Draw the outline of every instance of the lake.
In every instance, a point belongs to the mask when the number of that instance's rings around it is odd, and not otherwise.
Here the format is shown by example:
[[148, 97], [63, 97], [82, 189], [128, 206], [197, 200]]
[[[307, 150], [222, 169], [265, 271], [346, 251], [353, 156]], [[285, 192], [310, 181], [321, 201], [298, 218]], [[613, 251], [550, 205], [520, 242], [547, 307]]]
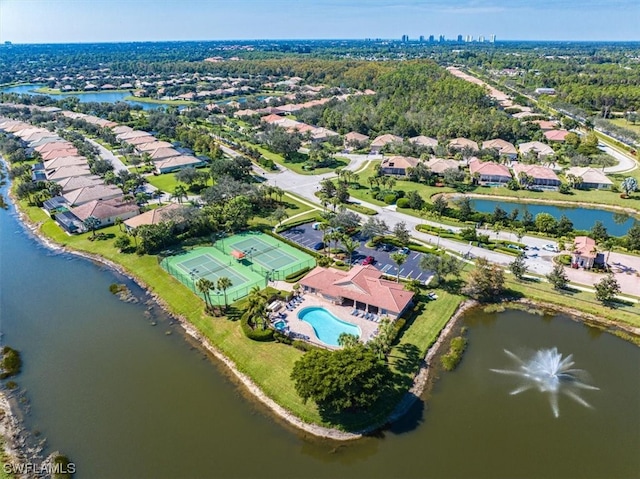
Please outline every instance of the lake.
[[151, 110], [166, 106], [162, 104], [150, 103], [128, 100], [123, 99], [133, 94], [130, 92], [114, 92], [110, 91], [92, 92], [69, 94], [55, 94], [38, 93], [34, 91], [44, 85], [27, 84], [29, 85], [19, 85], [0, 89], [0, 92], [7, 93], [38, 95], [45, 95], [56, 100], [71, 97], [77, 97], [81, 103], [94, 102], [103, 102], [114, 103], [123, 101], [131, 105], [136, 105], [145, 110]]
[[596, 221], [601, 221], [607, 229], [609, 234], [615, 236], [621, 236], [625, 235], [636, 220], [632, 216], [625, 213], [590, 208], [531, 203], [525, 204], [501, 200], [494, 200], [471, 198], [471, 204], [473, 209], [480, 212], [485, 212], [492, 213], [497, 205], [509, 213], [517, 207], [520, 213], [518, 218], [521, 219], [524, 211], [529, 211], [534, 217], [541, 212], [549, 213], [557, 219], [564, 215], [572, 221], [575, 229], [582, 230], [590, 230]]
[[[640, 387], [638, 375], [640, 348], [560, 315], [541, 317], [518, 311], [490, 314], [475, 310], [467, 314], [469, 348], [457, 371], [442, 374], [431, 393], [419, 400], [404, 418], [379, 435], [344, 444], [314, 439], [286, 427], [245, 396], [221, 366], [181, 333], [181, 329], [148, 301], [149, 297], [127, 280], [96, 263], [45, 249], [20, 225], [12, 209], [0, 212], [0, 302], [2, 342], [22, 351], [23, 371], [16, 379], [29, 402], [25, 426], [46, 439], [50, 450], [61, 450], [77, 464], [76, 479], [125, 478], [315, 477], [384, 478], [392, 477], [457, 478], [619, 478], [640, 476]], [[518, 354], [555, 345], [562, 354], [573, 354], [577, 368], [585, 368], [597, 390], [585, 390], [582, 396], [592, 407], [588, 408], [562, 395], [559, 400], [559, 417], [554, 417], [547, 396], [533, 389], [511, 397], [515, 378], [494, 373], [491, 368], [508, 368], [513, 365], [504, 348]], [[113, 282], [126, 282], [141, 300], [138, 304], [123, 303], [110, 294], [107, 287]]]

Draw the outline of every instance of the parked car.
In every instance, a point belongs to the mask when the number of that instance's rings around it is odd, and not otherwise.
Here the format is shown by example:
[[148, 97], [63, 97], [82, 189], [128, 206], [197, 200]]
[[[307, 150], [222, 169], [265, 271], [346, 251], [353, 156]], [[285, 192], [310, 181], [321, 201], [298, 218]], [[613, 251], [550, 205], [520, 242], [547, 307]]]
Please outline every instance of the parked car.
[[384, 243], [381, 248], [383, 250], [381, 251], [389, 252], [393, 250], [393, 246], [390, 244]]
[[506, 247], [510, 249], [517, 250], [517, 251], [521, 251], [521, 248], [519, 246], [512, 244], [508, 244]]
[[399, 251], [403, 254], [407, 255], [411, 252], [410, 251], [408, 247], [404, 247]]
[[368, 256], [363, 260], [362, 264], [365, 265], [371, 265], [375, 263], [375, 258], [372, 256]]
[[317, 222], [312, 224], [312, 229], [317, 230], [320, 228], [318, 227], [322, 224], [319, 222]]
[[547, 251], [553, 252], [557, 252], [559, 251], [557, 247], [555, 245], [551, 244], [546, 244], [541, 248]]
[[317, 251], [321, 250], [325, 248], [325, 243], [323, 242], [318, 242], [314, 244], [312, 248]]

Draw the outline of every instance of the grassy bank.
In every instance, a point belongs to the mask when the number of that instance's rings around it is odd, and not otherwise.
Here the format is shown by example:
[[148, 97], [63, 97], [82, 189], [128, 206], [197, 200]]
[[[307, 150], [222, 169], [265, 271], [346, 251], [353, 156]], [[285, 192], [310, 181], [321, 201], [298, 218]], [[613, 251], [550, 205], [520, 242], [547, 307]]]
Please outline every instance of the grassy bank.
[[[210, 342], [235, 363], [238, 370], [248, 375], [268, 396], [304, 421], [329, 426], [335, 425], [324, 421], [313, 403], [303, 404], [295, 391], [289, 376], [295, 362], [303, 353], [289, 346], [276, 343], [261, 343], [249, 341], [241, 331], [239, 322], [233, 322], [223, 318], [215, 318], [205, 315], [203, 302], [183, 285], [159, 267], [156, 257], [147, 255], [121, 254], [113, 246], [113, 240], [119, 233], [118, 227], [114, 226], [100, 230], [107, 239], [90, 241], [90, 234], [68, 236], [39, 208], [29, 207], [23, 202], [19, 205], [33, 223], [40, 224], [40, 231], [47, 237], [64, 246], [83, 252], [99, 255], [120, 265], [143, 282], [166, 303], [172, 313], [183, 317], [195, 326]], [[423, 355], [460, 302], [461, 297], [438, 291], [440, 299], [425, 305], [410, 318], [406, 330], [392, 352], [390, 361], [397, 378], [394, 393], [386, 397], [384, 402], [365, 414], [353, 415], [344, 415], [337, 419], [345, 429], [356, 430], [385, 419], [406, 390]]]

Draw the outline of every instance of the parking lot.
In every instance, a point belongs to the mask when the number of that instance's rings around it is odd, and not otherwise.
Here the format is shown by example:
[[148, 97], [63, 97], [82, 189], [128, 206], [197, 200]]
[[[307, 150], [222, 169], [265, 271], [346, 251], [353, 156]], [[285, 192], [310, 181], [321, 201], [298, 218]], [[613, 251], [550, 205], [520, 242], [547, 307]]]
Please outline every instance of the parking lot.
[[[399, 249], [388, 245], [379, 245], [378, 248], [370, 248], [365, 246], [366, 241], [354, 235], [353, 239], [360, 242], [360, 246], [353, 254], [353, 264], [361, 264], [367, 256], [371, 256], [375, 259], [373, 266], [388, 275], [395, 276], [397, 273], [397, 267], [390, 256]], [[281, 233], [282, 236], [300, 245], [313, 250], [315, 244], [322, 242], [323, 232], [312, 228], [312, 223], [297, 226]], [[420, 269], [419, 264], [422, 253], [410, 251], [406, 261], [400, 268], [400, 277], [407, 278], [417, 279], [423, 282], [429, 279], [430, 273]], [[335, 243], [331, 243], [331, 247], [335, 247]]]

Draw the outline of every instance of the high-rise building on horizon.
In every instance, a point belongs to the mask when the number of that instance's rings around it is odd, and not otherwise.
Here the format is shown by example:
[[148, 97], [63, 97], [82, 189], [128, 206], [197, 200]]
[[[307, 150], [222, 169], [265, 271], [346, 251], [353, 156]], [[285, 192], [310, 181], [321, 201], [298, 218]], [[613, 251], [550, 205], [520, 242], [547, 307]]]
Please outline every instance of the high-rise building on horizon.
[[434, 35], [429, 35], [429, 38], [428, 39], [430, 43], [432, 43], [436, 40], [435, 39]]
[[490, 43], [495, 43], [496, 39], [496, 35], [495, 34], [491, 34], [490, 37]]
[[445, 42], [445, 37], [444, 35], [440, 35], [439, 38], [439, 42]]
[[402, 42], [405, 43], [409, 41], [409, 36], [405, 34], [406, 35], [402, 35]]
[[459, 34], [457, 37], [457, 41], [458, 43], [462, 43], [463, 41], [463, 35]]
[[425, 39], [424, 35], [420, 35], [419, 38], [419, 42], [421, 42], [421, 43], [425, 41]]

